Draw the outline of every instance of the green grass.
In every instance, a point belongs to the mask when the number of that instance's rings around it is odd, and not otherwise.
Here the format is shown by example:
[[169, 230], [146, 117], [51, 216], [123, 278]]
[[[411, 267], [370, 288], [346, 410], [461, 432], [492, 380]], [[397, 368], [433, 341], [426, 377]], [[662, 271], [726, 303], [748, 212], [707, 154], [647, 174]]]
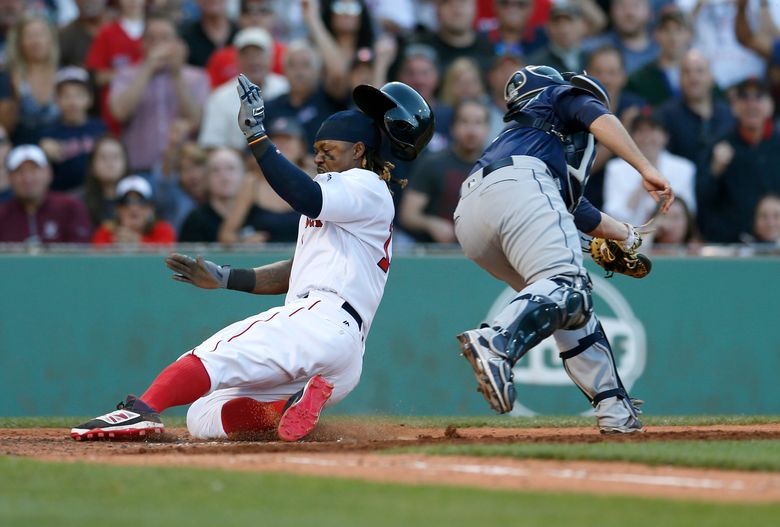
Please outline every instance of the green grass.
[[[591, 427], [596, 425], [593, 417], [565, 416], [514, 417], [493, 415], [487, 416], [457, 416], [453, 417], [435, 416], [412, 416], [408, 417], [388, 416], [329, 416], [325, 415], [322, 421], [333, 425], [359, 422], [363, 424], [402, 424], [415, 427], [445, 427], [450, 424], [460, 428], [483, 427], [522, 428], [557, 427]], [[729, 424], [749, 425], [754, 424], [780, 423], [780, 416], [731, 415], [729, 416], [651, 416], [643, 417], [643, 423], [648, 426], [671, 426], [676, 425], [685, 426]], [[0, 428], [67, 428], [92, 418], [88, 416], [79, 417], [0, 417]], [[185, 426], [184, 416], [165, 416], [166, 426], [179, 427]]]
[[669, 465], [757, 471], [780, 471], [780, 440], [751, 440], [747, 441], [690, 441], [623, 443], [608, 442], [587, 444], [583, 443], [571, 444], [537, 444], [523, 443], [500, 445], [448, 445], [419, 447], [388, 450], [384, 453], [421, 453], [435, 455], [453, 455], [571, 460], [622, 461], [654, 465]]
[[487, 525], [538, 526], [658, 527], [694, 527], [775, 526], [780, 515], [780, 505], [738, 505], [555, 493], [527, 493], [453, 487], [380, 484], [338, 479], [183, 468], [126, 467], [43, 462], [16, 458], [0, 457], [0, 523], [3, 527], [108, 525], [115, 526], [250, 526], [384, 527], [415, 526], [471, 527]]

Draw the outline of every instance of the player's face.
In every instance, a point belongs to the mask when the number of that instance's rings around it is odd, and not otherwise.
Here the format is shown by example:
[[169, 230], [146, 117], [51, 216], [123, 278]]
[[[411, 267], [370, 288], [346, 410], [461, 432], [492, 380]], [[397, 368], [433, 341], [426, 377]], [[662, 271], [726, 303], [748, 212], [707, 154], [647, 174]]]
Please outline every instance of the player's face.
[[360, 166], [360, 161], [365, 150], [361, 143], [351, 143], [343, 141], [331, 140], [323, 140], [315, 142], [314, 147], [315, 155], [314, 160], [318, 174], [330, 172], [341, 172]]

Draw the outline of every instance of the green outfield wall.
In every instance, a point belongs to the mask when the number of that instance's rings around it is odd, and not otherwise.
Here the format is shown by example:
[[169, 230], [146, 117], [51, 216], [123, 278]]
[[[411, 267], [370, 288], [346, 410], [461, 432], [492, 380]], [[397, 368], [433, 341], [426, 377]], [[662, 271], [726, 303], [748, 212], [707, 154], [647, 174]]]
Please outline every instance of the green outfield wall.
[[[225, 325], [283, 302], [283, 296], [261, 297], [230, 291], [205, 291], [171, 280], [161, 254], [100, 255], [96, 254], [20, 255], [0, 254], [0, 416], [89, 415], [106, 412], [127, 393], [141, 393], [163, 367]], [[758, 259], [657, 258], [651, 275], [642, 281], [619, 276], [606, 280], [594, 269], [596, 308], [612, 341], [620, 368], [633, 395], [645, 399], [648, 414], [780, 414], [780, 257]], [[507, 298], [505, 287], [459, 255], [395, 256], [384, 298], [367, 341], [363, 376], [359, 387], [331, 412], [344, 414], [473, 415], [492, 413], [476, 390], [469, 366], [460, 356], [455, 334], [478, 325]], [[517, 365], [518, 413], [575, 414], [588, 411], [587, 401], [565, 376], [554, 347], [546, 342]], [[214, 260], [239, 266], [256, 266], [290, 256], [282, 251], [262, 254], [211, 254]]]

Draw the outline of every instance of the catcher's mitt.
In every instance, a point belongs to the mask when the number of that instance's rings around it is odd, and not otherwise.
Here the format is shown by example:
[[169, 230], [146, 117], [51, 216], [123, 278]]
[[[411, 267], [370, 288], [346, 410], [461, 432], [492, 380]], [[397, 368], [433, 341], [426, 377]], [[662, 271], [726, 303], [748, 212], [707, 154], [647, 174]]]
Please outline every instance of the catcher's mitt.
[[591, 256], [596, 263], [607, 271], [606, 278], [612, 277], [615, 272], [637, 278], [643, 278], [650, 273], [652, 266], [650, 259], [646, 256], [636, 251], [642, 243], [641, 235], [632, 228], [631, 245], [625, 245], [618, 241], [595, 237], [591, 240], [590, 249]]

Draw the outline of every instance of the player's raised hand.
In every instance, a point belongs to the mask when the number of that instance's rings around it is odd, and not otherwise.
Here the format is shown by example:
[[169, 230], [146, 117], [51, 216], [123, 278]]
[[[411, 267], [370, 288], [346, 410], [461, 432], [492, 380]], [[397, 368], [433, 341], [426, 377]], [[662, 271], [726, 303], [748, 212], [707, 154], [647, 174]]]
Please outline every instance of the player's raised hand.
[[265, 116], [264, 103], [261, 94], [260, 88], [249, 80], [243, 73], [238, 76], [238, 84], [237, 89], [240, 101], [240, 108], [238, 116], [238, 123], [247, 140], [250, 144], [258, 139], [263, 138], [266, 134], [263, 122]]
[[184, 254], [173, 253], [165, 259], [166, 266], [174, 272], [173, 279], [179, 281], [189, 283], [198, 287], [207, 289], [226, 288], [230, 271], [230, 266], [220, 266], [209, 261], [205, 260], [201, 257], [193, 258]]
[[674, 193], [667, 179], [654, 167], [649, 166], [640, 173], [643, 179], [643, 186], [655, 201], [661, 204], [661, 212], [665, 214], [668, 210], [674, 200]]

